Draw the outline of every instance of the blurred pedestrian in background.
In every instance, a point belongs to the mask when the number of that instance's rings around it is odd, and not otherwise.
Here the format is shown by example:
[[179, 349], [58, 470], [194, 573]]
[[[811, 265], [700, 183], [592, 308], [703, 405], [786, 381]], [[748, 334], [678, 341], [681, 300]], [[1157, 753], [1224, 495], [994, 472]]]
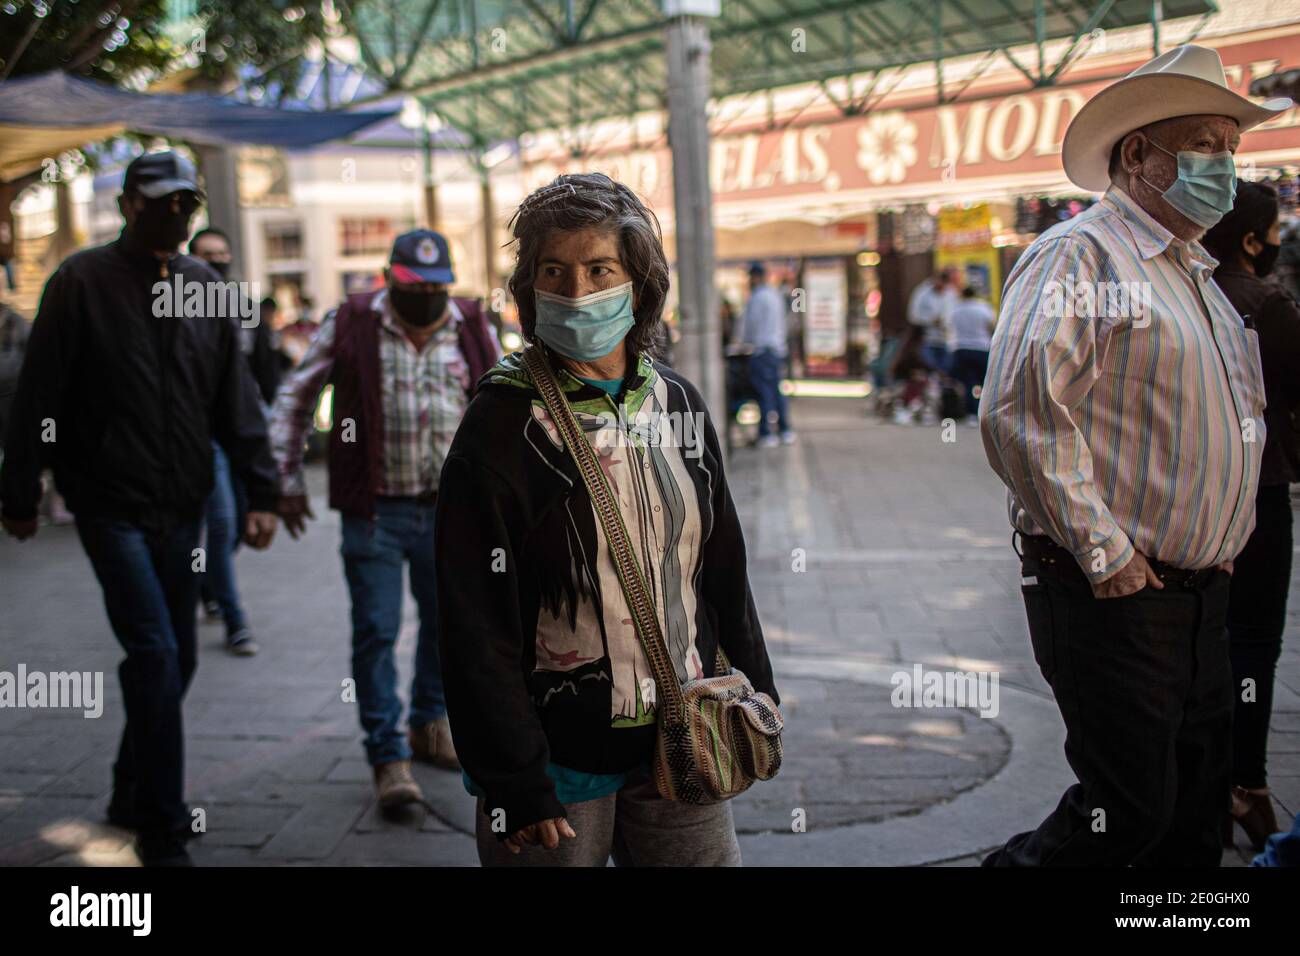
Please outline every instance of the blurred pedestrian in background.
[[[208, 618], [222, 620], [226, 634], [226, 649], [238, 656], [253, 656], [259, 648], [241, 602], [234, 564], [234, 555], [240, 540], [238, 529], [247, 510], [247, 494], [242, 482], [232, 471], [227, 456], [214, 441], [214, 487], [205, 510], [205, 544], [210, 561], [200, 579], [200, 599]], [[265, 412], [273, 401], [280, 377], [279, 361], [275, 351], [269, 317], [263, 314], [259, 303], [250, 324], [245, 320], [239, 323], [240, 348], [258, 387]], [[198, 232], [191, 238], [188, 248], [190, 254], [205, 261], [224, 280], [231, 279], [232, 255], [228, 237], [220, 230], [209, 227]]]
[[908, 310], [908, 320], [910, 324], [923, 330], [922, 350], [926, 364], [940, 373], [947, 373], [949, 369], [949, 334], [951, 314], [959, 299], [959, 271], [952, 267], [946, 267], [916, 287], [909, 299]]
[[24, 317], [4, 303], [0, 301], [0, 462], [2, 458], [6, 431], [30, 332], [30, 326]]
[[[760, 415], [757, 443], [759, 447], [773, 447], [781, 443], [792, 444], [796, 438], [789, 419], [788, 401], [781, 389], [787, 353], [787, 307], [783, 296], [767, 282], [767, 270], [762, 263], [752, 262], [748, 270], [751, 295], [745, 305], [740, 321], [739, 342], [752, 348], [748, 363], [751, 380], [759, 399]], [[775, 413], [779, 435], [772, 434], [770, 418]]]
[[[590, 494], [540, 397], [522, 353], [512, 353], [492, 369], [468, 411], [444, 467], [437, 544], [447, 690], [469, 791], [479, 797], [476, 834], [483, 865], [604, 866], [612, 855], [617, 865], [739, 865], [740, 855], [729, 803], [694, 805], [661, 797], [649, 772], [656, 741], [656, 684]], [[511, 223], [519, 251], [509, 289], [519, 305], [522, 331], [552, 369], [562, 393], [595, 449], [651, 593], [675, 677], [680, 681], [715, 675], [719, 646], [758, 690], [777, 695], [749, 583], [742, 530], [726, 481], [717, 437], [697, 388], [651, 356], [669, 287], [669, 270], [654, 216], [626, 186], [594, 173], [564, 175], [524, 200]], [[632, 436], [658, 415], [699, 422], [691, 440], [653, 442]]]
[[171, 151], [145, 154], [129, 164], [118, 204], [126, 225], [116, 242], [77, 253], [65, 260], [46, 285], [19, 382], [0, 479], [3, 526], [21, 540], [36, 534], [41, 467], [52, 463], [56, 482], [76, 517], [77, 532], [102, 587], [112, 629], [127, 655], [119, 670], [127, 719], [113, 772], [109, 822], [138, 831], [137, 849], [145, 865], [188, 865], [184, 840], [193, 835], [184, 796], [182, 700], [195, 670], [196, 556], [204, 504], [213, 488], [213, 438], [220, 444], [247, 486], [251, 503], [244, 534], [253, 547], [268, 547], [275, 530], [275, 471], [254, 383], [240, 350], [237, 317], [192, 313], [181, 303], [164, 301], [177, 278], [184, 283], [218, 282], [218, 275], [197, 258], [176, 254], [203, 199], [192, 163]]
[[[329, 452], [329, 503], [342, 513], [342, 556], [352, 604], [352, 672], [366, 748], [382, 810], [424, 800], [409, 766], [413, 757], [446, 769], [460, 769], [448, 723], [440, 661], [434, 550], [434, 517], [444, 459], [478, 379], [501, 356], [497, 342], [475, 300], [451, 298], [448, 287], [456, 281], [445, 237], [435, 232], [417, 229], [395, 238], [383, 289], [351, 295], [323, 321], [302, 362], [282, 387], [273, 411], [272, 432], [281, 485], [280, 512], [290, 533], [296, 538], [312, 516], [302, 466], [305, 439], [322, 387], [333, 384], [333, 422]], [[402, 702], [397, 693], [394, 652], [402, 620], [403, 570], [407, 565], [420, 623], [406, 732], [402, 728]]]
[[1248, 326], [1258, 334], [1266, 401], [1264, 420], [1266, 427], [1253, 533], [1235, 560], [1229, 595], [1227, 622], [1235, 693], [1232, 750], [1232, 808], [1222, 827], [1225, 846], [1233, 846], [1233, 820], [1240, 824], [1257, 851], [1278, 828], [1268, 785], [1266, 755], [1273, 699], [1275, 667], [1281, 653], [1291, 575], [1293, 547], [1290, 483], [1300, 480], [1300, 452], [1295, 433], [1295, 415], [1300, 406], [1300, 310], [1287, 291], [1268, 279], [1279, 252], [1279, 205], [1276, 192], [1268, 185], [1240, 182], [1233, 209], [1206, 234], [1202, 243], [1219, 262], [1213, 278]]
[[960, 383], [964, 396], [965, 410], [968, 425], [978, 426], [979, 401], [974, 391], [982, 386], [987, 370], [992, 331], [997, 320], [991, 304], [977, 297], [975, 288], [968, 286], [962, 290], [960, 301], [952, 311], [950, 318], [953, 347], [950, 375]]

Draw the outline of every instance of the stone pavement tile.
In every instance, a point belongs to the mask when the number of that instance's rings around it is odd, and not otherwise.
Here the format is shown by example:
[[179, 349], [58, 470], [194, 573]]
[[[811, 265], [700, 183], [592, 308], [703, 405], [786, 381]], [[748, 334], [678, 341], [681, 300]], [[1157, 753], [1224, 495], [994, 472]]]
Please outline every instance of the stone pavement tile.
[[858, 640], [868, 637], [882, 637], [887, 633], [881, 612], [855, 609], [845, 610], [837, 608], [833, 613], [835, 635], [846, 640]]
[[[785, 802], [771, 802], [754, 799], [741, 804], [738, 797], [733, 803], [733, 817], [738, 834], [773, 833], [790, 833], [796, 818], [796, 808]], [[807, 807], [799, 817], [806, 828], [809, 814]]]
[[956, 774], [963, 776], [977, 774], [987, 777], [997, 772], [1005, 760], [995, 755], [966, 754], [960, 753], [951, 754], [934, 751], [899, 751], [895, 748], [875, 748], [865, 747], [859, 752], [843, 758], [846, 778], [860, 777], [870, 779], [885, 777], [918, 778], [923, 777], [947, 777]]
[[[204, 804], [206, 831], [201, 839], [208, 845], [250, 847], [260, 847], [268, 842], [296, 813], [293, 807], [239, 803]], [[200, 807], [197, 801], [191, 801], [191, 810]]]
[[437, 833], [418, 831], [384, 831], [369, 833], [349, 833], [340, 843], [328, 861], [330, 865], [347, 866], [436, 866], [479, 867], [474, 839], [461, 833]]
[[0, 773], [6, 774], [11, 771], [42, 772], [58, 775], [70, 771], [93, 753], [102, 743], [87, 736], [44, 731], [37, 734], [0, 737]]
[[257, 854], [259, 862], [298, 860], [323, 860], [329, 857], [367, 809], [366, 805], [355, 801], [314, 801], [300, 807]]
[[93, 819], [93, 801], [85, 798], [57, 797], [29, 797], [13, 812], [5, 818], [3, 835], [0, 839], [0, 865], [36, 865], [56, 857], [66, 851], [75, 834], [83, 832]]
[[89, 755], [72, 769], [54, 780], [40, 792], [45, 796], [71, 796], [94, 797], [105, 793], [111, 789], [112, 769], [117, 750], [105, 748]]
[[[858, 823], [867, 823], [921, 811], [925, 806], [909, 800], [904, 802], [888, 803], [867, 803], [858, 801], [834, 803], [819, 801], [809, 808], [808, 822], [809, 829], [824, 829]], [[865, 860], [863, 865], [869, 865]]]
[[[0, 775], [0, 796], [10, 796], [33, 795], [38, 793], [59, 778], [55, 774], [6, 769]], [[0, 804], [0, 817], [4, 814], [3, 806]]]

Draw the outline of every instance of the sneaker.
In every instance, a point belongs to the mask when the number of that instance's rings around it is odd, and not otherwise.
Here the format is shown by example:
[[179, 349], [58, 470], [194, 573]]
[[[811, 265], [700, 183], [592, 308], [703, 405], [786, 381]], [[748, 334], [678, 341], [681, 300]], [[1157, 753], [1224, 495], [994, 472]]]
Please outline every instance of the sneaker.
[[909, 425], [913, 424], [914, 420], [913, 414], [905, 408], [900, 408], [895, 411], [893, 417], [893, 423], [897, 425]]
[[791, 445], [795, 444], [797, 439], [796, 434], [792, 431], [785, 431], [780, 436], [780, 440], [783, 445]]
[[172, 833], [141, 833], [135, 840], [135, 850], [143, 866], [148, 867], [193, 867], [193, 862], [186, 849], [184, 840]]
[[461, 770], [461, 765], [458, 760], [447, 719], [443, 718], [431, 722], [421, 727], [411, 727], [408, 733], [409, 742], [415, 759], [431, 764], [442, 769], [457, 771]]
[[203, 601], [204, 622], [214, 622], [222, 620], [223, 616], [220, 606], [216, 601], [213, 600]]
[[775, 435], [766, 435], [758, 438], [755, 445], [760, 448], [769, 448], [778, 447], [780, 443], [780, 439]]
[[380, 809], [386, 811], [410, 804], [423, 802], [425, 796], [411, 774], [410, 760], [397, 760], [374, 766], [374, 778]]
[[979, 428], [979, 421], [978, 416], [971, 415], [966, 417], [965, 423], [968, 427], [975, 428]]
[[248, 628], [243, 628], [228, 636], [226, 646], [228, 651], [237, 656], [252, 656], [258, 653], [259, 647], [254, 638], [253, 632]]

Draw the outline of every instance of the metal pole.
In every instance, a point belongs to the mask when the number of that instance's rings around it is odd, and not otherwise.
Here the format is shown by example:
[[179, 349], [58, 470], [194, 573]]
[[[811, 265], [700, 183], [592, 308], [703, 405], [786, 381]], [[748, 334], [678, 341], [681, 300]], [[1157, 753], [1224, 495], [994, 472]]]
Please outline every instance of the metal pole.
[[245, 244], [243, 240], [242, 218], [237, 185], [237, 152], [233, 147], [200, 145], [195, 147], [202, 172], [207, 200], [207, 217], [210, 225], [221, 230], [228, 236], [232, 254], [233, 274], [243, 279], [250, 278], [249, 263], [245, 261]]
[[672, 156], [680, 341], [675, 350], [676, 367], [698, 387], [718, 427], [722, 429], [725, 412], [717, 295], [714, 282], [715, 250], [709, 170], [709, 134], [706, 113], [710, 86], [710, 34], [704, 22], [687, 16], [678, 16], [669, 20], [666, 27], [668, 130]]
[[432, 134], [428, 127], [428, 121], [426, 117], [423, 128], [424, 170], [424, 186], [423, 190], [424, 208], [424, 215], [426, 228], [437, 231], [438, 227], [438, 215], [437, 192], [434, 171], [434, 152], [432, 144]]
[[493, 203], [489, 170], [483, 163], [480, 155], [479, 160], [484, 247], [484, 271], [486, 282], [484, 294], [486, 300], [491, 302], [496, 285], [495, 270], [495, 229]]
[[1160, 56], [1160, 23], [1163, 17], [1162, 0], [1152, 0], [1151, 7], [1152, 40], [1153, 56]]

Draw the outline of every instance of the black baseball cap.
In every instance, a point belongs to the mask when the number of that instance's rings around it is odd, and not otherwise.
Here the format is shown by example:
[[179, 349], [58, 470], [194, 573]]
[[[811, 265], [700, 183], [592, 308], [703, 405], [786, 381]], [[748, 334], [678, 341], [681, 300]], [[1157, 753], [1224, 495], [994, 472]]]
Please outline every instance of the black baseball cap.
[[425, 229], [417, 229], [398, 236], [394, 242], [390, 258], [390, 270], [393, 278], [402, 283], [428, 282], [452, 285], [455, 281], [447, 240], [439, 233]]
[[130, 163], [126, 171], [123, 186], [124, 192], [135, 191], [150, 199], [162, 197], [178, 191], [188, 191], [197, 195], [200, 200], [205, 198], [203, 191], [198, 187], [197, 172], [192, 162], [178, 153], [171, 150], [142, 154]]

